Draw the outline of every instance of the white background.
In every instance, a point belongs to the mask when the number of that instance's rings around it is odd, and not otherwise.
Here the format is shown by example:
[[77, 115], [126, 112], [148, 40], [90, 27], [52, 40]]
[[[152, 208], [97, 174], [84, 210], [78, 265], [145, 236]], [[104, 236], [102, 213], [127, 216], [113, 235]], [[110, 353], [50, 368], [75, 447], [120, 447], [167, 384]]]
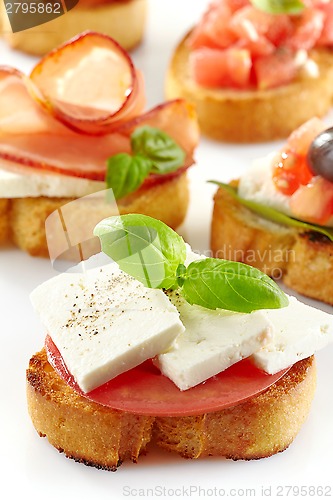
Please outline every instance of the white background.
[[[12, 499], [15, 494], [27, 499], [114, 499], [131, 498], [142, 495], [140, 488], [159, 488], [155, 492], [147, 491], [146, 498], [169, 498], [191, 494], [191, 498], [221, 497], [224, 488], [232, 496], [231, 488], [240, 489], [237, 496], [251, 498], [262, 498], [262, 487], [266, 487], [266, 496], [278, 498], [277, 486], [307, 486], [315, 485], [330, 486], [329, 496], [333, 496], [332, 463], [333, 437], [332, 417], [333, 411], [333, 366], [331, 360], [333, 356], [333, 346], [318, 354], [318, 387], [310, 416], [292, 446], [283, 453], [264, 460], [248, 462], [235, 462], [214, 458], [192, 461], [153, 449], [136, 464], [126, 463], [115, 473], [100, 471], [68, 460], [37, 435], [27, 414], [25, 396], [25, 371], [30, 355], [41, 348], [45, 333], [29, 303], [29, 294], [35, 286], [55, 274], [47, 260], [34, 259], [15, 249], [0, 250], [1, 345], [0, 356], [1, 378], [1, 424], [0, 459], [1, 491]], [[279, 147], [282, 143], [238, 147], [202, 140], [196, 154], [197, 164], [190, 170], [192, 197], [187, 219], [181, 230], [182, 235], [196, 250], [203, 251], [209, 249], [209, 233], [214, 187], [204, 182], [211, 178], [227, 181], [237, 176], [253, 159]], [[164, 75], [172, 51], [178, 40], [193, 24], [208, 2], [204, 0], [150, 0], [150, 14], [144, 43], [133, 55], [136, 64], [145, 74], [149, 107], [162, 102]], [[13, 65], [28, 72], [34, 63], [33, 58], [11, 51], [0, 41], [0, 63]], [[301, 496], [301, 492], [284, 489], [279, 497], [290, 498]], [[318, 304], [326, 310], [332, 312], [332, 308]], [[184, 495], [176, 489], [185, 487]], [[187, 490], [202, 487], [201, 491]], [[246, 490], [255, 487], [255, 493]]]

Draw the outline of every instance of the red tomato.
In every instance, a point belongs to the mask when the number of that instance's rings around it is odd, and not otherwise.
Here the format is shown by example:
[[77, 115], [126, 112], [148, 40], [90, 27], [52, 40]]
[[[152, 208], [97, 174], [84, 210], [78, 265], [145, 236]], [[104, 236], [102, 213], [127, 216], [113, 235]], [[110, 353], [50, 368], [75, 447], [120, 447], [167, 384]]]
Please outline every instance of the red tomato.
[[309, 147], [314, 138], [321, 132], [327, 128], [325, 124], [319, 118], [312, 118], [302, 125], [292, 133], [288, 139], [286, 147], [277, 157], [273, 166], [273, 180], [277, 189], [287, 195], [292, 195], [303, 185], [307, 185], [312, 180], [313, 175], [308, 165], [306, 157]]
[[235, 42], [237, 38], [234, 33], [230, 30], [229, 25], [232, 13], [229, 7], [224, 4], [222, 4], [206, 13], [202, 20], [193, 31], [190, 37], [189, 42], [191, 48], [195, 49], [203, 47], [218, 48], [226, 48]]
[[316, 44], [318, 46], [328, 46], [333, 45], [333, 2], [324, 2], [318, 5], [318, 6], [323, 12], [325, 16], [323, 28], [320, 36]]
[[280, 37], [280, 40], [291, 24], [291, 22], [287, 16], [283, 15], [273, 15], [257, 9], [251, 5], [248, 5], [235, 12], [230, 21], [230, 28], [241, 38], [249, 39], [255, 41], [259, 35], [264, 35], [271, 40], [276, 42]]
[[238, 48], [242, 48], [249, 51], [253, 59], [257, 57], [268, 55], [274, 53], [275, 49], [274, 45], [263, 35], [259, 35], [256, 41], [247, 40], [243, 39], [238, 41], [234, 46]]
[[[234, 12], [248, 5], [250, 5], [250, 1], [248, 0], [225, 0], [227, 5], [228, 5], [232, 12]], [[217, 0], [217, 4], [218, 3], [222, 0]]]
[[287, 15], [282, 14], [274, 16], [274, 21], [269, 27], [268, 31], [266, 32], [266, 36], [269, 41], [273, 43], [276, 47], [283, 46], [288, 38], [291, 36], [294, 30], [294, 26], [291, 18]]
[[304, 10], [302, 14], [295, 20], [295, 30], [292, 36], [287, 40], [286, 45], [293, 50], [297, 50], [302, 49], [309, 50], [314, 47], [316, 43], [319, 39], [324, 26], [324, 13], [321, 9], [309, 8]]
[[293, 214], [297, 217], [303, 220], [323, 225], [327, 223], [333, 214], [333, 184], [319, 176], [312, 178], [312, 182], [305, 186], [301, 186], [293, 195], [290, 200], [290, 207]]
[[293, 152], [287, 149], [278, 154], [273, 165], [273, 181], [277, 189], [284, 194], [289, 196], [296, 192], [297, 189], [302, 185], [308, 184], [311, 180], [313, 176], [308, 166], [305, 156]]
[[310, 145], [316, 136], [327, 128], [323, 121], [316, 117], [314, 117], [303, 124], [294, 131], [292, 133], [289, 137], [287, 143], [287, 147], [294, 152], [300, 155], [306, 155], [310, 146]]
[[297, 70], [294, 54], [285, 50], [281, 50], [269, 55], [258, 58], [254, 63], [254, 68], [258, 89], [263, 90], [273, 88], [290, 83], [296, 76]]
[[190, 55], [190, 63], [194, 79], [200, 85], [207, 87], [228, 87], [245, 88], [249, 85], [251, 68], [252, 64], [250, 53], [246, 50], [234, 48], [224, 50], [220, 50], [205, 48], [194, 50]]
[[87, 394], [83, 394], [68, 371], [58, 350], [49, 336], [47, 336], [45, 343], [49, 361], [51, 365], [70, 387], [88, 399], [102, 405], [115, 409], [144, 415], [163, 416], [181, 416], [196, 415], [220, 410], [234, 406], [264, 391], [282, 377], [289, 369], [284, 370], [274, 375], [269, 375], [258, 369], [248, 360], [244, 360], [197, 386], [185, 391], [180, 391], [171, 380], [161, 374], [157, 368], [149, 361], [119, 376]]

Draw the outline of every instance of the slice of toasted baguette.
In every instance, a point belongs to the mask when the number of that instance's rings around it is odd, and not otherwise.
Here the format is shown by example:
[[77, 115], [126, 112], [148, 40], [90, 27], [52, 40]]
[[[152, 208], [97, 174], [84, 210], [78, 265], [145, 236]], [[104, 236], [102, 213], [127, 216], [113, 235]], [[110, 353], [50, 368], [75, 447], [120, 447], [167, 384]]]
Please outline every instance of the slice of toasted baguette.
[[[0, 199], [0, 245], [12, 242], [33, 256], [44, 257], [49, 257], [45, 231], [45, 220], [50, 214], [64, 205], [74, 200], [73, 198], [51, 198], [42, 197], [36, 198]], [[174, 229], [182, 223], [186, 215], [189, 201], [189, 190], [186, 172], [165, 182], [141, 189], [118, 202], [118, 209], [120, 214], [133, 213], [141, 213], [161, 220]], [[113, 213], [111, 215], [118, 215]]]
[[196, 105], [200, 127], [203, 134], [214, 139], [238, 143], [267, 141], [286, 137], [294, 130], [313, 116], [322, 116], [327, 113], [332, 104], [333, 92], [333, 51], [324, 49], [314, 50], [310, 53], [311, 58], [317, 63], [320, 75], [318, 78], [299, 78], [293, 83], [272, 89], [247, 91], [223, 89], [210, 89], [197, 85], [191, 76], [189, 61], [190, 52], [187, 43], [190, 33], [178, 45], [172, 57], [166, 77], [165, 92], [168, 99], [182, 97]]
[[214, 256], [221, 258], [243, 262], [259, 269], [269, 275], [282, 280], [287, 286], [304, 295], [333, 305], [333, 243], [327, 238], [316, 233], [305, 232], [297, 228], [285, 226], [268, 221], [242, 205], [236, 200], [225, 189], [219, 188], [215, 196], [211, 232], [211, 248]]
[[173, 451], [185, 458], [198, 458], [212, 455], [245, 460], [264, 458], [286, 449], [296, 436], [309, 412], [316, 385], [316, 371], [313, 356], [295, 364], [280, 380], [264, 392], [235, 407], [212, 413], [183, 417], [164, 417], [146, 416], [122, 412], [98, 405], [79, 395], [64, 382], [48, 363], [46, 354], [44, 349], [31, 358], [27, 374], [27, 392], [28, 408], [33, 424], [40, 436], [46, 436], [51, 444], [68, 457], [80, 462], [100, 468], [114, 470], [125, 460], [129, 459], [135, 462], [151, 441], [169, 451]]
[[147, 9], [147, 0], [119, 0], [121, 1], [104, 2], [95, 6], [84, 6], [78, 5], [67, 13], [44, 24], [18, 32], [12, 33], [8, 17], [3, 3], [1, 1], [0, 12], [0, 19], [1, 33], [11, 47], [40, 57], [79, 33], [88, 30], [104, 33], [112, 37], [128, 51], [139, 44], [143, 36], [145, 26]]

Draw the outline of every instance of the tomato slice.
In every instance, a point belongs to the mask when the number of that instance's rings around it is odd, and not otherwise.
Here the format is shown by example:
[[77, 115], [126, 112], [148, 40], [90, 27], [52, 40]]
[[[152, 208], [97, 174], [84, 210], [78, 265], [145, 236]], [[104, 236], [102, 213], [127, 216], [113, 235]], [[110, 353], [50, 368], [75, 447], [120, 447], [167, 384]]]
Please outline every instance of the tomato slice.
[[195, 81], [200, 85], [213, 88], [215, 87], [246, 88], [249, 86], [250, 75], [252, 64], [250, 54], [248, 50], [236, 48], [232, 48], [221, 50], [206, 48], [202, 48], [194, 51], [190, 54], [190, 63]]
[[187, 416], [213, 412], [237, 405], [264, 391], [281, 378], [290, 368], [281, 371], [273, 375], [269, 375], [255, 367], [249, 359], [237, 363], [228, 369], [211, 378], [195, 387], [185, 391], [180, 391], [172, 381], [160, 373], [150, 360], [122, 374], [87, 394], [82, 392], [69, 372], [58, 350], [50, 336], [46, 336], [45, 346], [50, 364], [67, 384], [83, 396], [94, 402], [114, 409], [143, 415], [164, 416]]
[[258, 58], [254, 63], [254, 67], [258, 88], [261, 90], [265, 90], [288, 84], [293, 81], [297, 74], [297, 67], [294, 54], [286, 50], [281, 51], [277, 51], [272, 54]]

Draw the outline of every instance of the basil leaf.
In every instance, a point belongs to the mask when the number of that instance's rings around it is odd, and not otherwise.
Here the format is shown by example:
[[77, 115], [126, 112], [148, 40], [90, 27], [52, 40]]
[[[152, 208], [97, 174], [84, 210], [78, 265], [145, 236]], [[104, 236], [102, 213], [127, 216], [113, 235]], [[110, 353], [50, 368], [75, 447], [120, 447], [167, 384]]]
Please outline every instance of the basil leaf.
[[115, 199], [117, 200], [135, 191], [140, 187], [147, 176], [148, 176], [152, 166], [151, 162], [149, 160], [138, 155], [134, 156], [124, 153], [115, 155], [108, 159], [107, 164], [106, 184], [108, 189], [112, 188]]
[[245, 313], [261, 309], [274, 309], [284, 307], [288, 305], [288, 298], [273, 280], [257, 269], [242, 263], [228, 261], [219, 259], [209, 258], [203, 260], [194, 262], [188, 266], [182, 292], [186, 300], [191, 304], [196, 304], [209, 309], [223, 309]]
[[167, 134], [159, 129], [148, 126], [144, 126], [136, 129], [131, 136], [131, 144], [132, 150], [135, 155], [140, 155], [152, 161], [152, 173], [164, 174], [177, 170], [180, 167], [184, 165], [186, 154], [184, 150]]
[[163, 222], [144, 215], [136, 214], [128, 214], [121, 216], [111, 217], [103, 220], [95, 227], [94, 234], [100, 238], [103, 251], [115, 261], [123, 271], [134, 277], [149, 288], [172, 288], [176, 282], [178, 265], [185, 263], [186, 255], [186, 247], [182, 238]]
[[260, 204], [256, 202], [250, 201], [240, 197], [237, 193], [237, 188], [217, 181], [207, 181], [215, 184], [224, 189], [236, 199], [241, 204], [264, 218], [276, 223], [301, 229], [305, 232], [316, 232], [328, 237], [333, 242], [333, 229], [309, 223], [295, 219], [276, 210], [271, 207]]
[[300, 0], [251, 0], [251, 2], [254, 6], [260, 10], [273, 14], [299, 14], [305, 7], [304, 3]]

